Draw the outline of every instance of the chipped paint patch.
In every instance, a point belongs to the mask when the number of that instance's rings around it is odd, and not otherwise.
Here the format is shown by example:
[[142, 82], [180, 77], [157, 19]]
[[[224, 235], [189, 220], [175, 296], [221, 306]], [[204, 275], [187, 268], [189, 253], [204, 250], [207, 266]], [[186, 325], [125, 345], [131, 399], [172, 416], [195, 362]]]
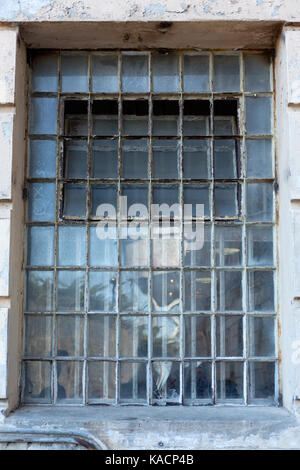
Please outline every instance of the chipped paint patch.
[[154, 3], [156, 4], [150, 4], [147, 6], [145, 8], [143, 12], [143, 16], [146, 16], [151, 15], [149, 16], [163, 15], [166, 11], [166, 7], [163, 5], [159, 3]]

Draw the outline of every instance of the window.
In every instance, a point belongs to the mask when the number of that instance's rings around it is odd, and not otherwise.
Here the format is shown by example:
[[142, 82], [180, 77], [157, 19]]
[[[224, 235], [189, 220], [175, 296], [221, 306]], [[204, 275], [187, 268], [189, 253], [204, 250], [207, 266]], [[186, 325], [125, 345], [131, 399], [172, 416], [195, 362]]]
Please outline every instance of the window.
[[[278, 399], [276, 309], [275, 176], [273, 132], [272, 60], [268, 53], [242, 52], [168, 52], [33, 52], [31, 63], [27, 181], [28, 192], [27, 213], [26, 289], [24, 323], [23, 403], [81, 404], [276, 404]], [[193, 229], [202, 222], [203, 246], [196, 248], [185, 236], [186, 219], [171, 210], [172, 237], [152, 236], [163, 220], [162, 212], [154, 213], [152, 204], [178, 204], [185, 214], [187, 204], [192, 205], [190, 225]], [[101, 238], [97, 229], [102, 222], [113, 236]], [[196, 212], [196, 203], [204, 206], [204, 214]], [[128, 211], [120, 203], [126, 195]]]

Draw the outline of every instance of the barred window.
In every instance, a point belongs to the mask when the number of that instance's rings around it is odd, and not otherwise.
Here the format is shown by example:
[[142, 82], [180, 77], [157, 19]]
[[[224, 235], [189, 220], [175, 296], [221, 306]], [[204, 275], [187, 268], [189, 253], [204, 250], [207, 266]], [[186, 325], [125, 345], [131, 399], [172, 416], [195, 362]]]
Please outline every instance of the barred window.
[[[192, 405], [229, 403], [244, 404], [277, 404], [278, 398], [276, 295], [276, 194], [273, 131], [273, 93], [272, 56], [267, 52], [187, 52], [77, 51], [47, 52], [31, 51], [30, 60], [27, 184], [28, 192], [24, 329], [23, 402], [62, 404], [177, 404]], [[155, 232], [164, 222], [161, 204], [169, 206], [170, 231], [167, 236]], [[201, 230], [202, 242], [196, 246], [186, 235], [186, 227]]]

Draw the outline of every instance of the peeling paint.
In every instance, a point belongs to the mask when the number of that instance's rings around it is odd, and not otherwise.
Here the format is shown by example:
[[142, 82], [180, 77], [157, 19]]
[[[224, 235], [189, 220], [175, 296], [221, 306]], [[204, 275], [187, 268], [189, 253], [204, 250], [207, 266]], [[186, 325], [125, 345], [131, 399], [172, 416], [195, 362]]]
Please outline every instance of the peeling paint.
[[2, 135], [7, 139], [9, 139], [12, 137], [13, 129], [13, 123], [10, 119], [10, 121], [7, 121], [1, 122]]
[[144, 16], [151, 15], [149, 16], [156, 15], [163, 15], [166, 11], [166, 7], [163, 5], [159, 3], [155, 3], [157, 4], [150, 4], [144, 8], [143, 14]]

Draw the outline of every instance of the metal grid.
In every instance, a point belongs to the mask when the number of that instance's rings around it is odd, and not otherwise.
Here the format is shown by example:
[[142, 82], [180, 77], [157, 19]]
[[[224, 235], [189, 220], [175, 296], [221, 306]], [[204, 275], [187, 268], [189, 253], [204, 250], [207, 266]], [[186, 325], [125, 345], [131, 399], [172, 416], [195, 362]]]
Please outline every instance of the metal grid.
[[[270, 272], [276, 274], [276, 243], [273, 235], [273, 265], [248, 265], [247, 230], [255, 226], [274, 227], [276, 218], [274, 149], [272, 144], [272, 177], [250, 178], [246, 176], [246, 140], [272, 139], [272, 131], [267, 134], [246, 134], [246, 121], [245, 100], [249, 97], [273, 97], [272, 87], [269, 92], [245, 91], [244, 57], [247, 52], [228, 52], [228, 56], [238, 57], [240, 66], [240, 92], [214, 92], [214, 62], [219, 53], [210, 51], [197, 54], [191, 51], [174, 53], [178, 57], [180, 89], [176, 92], [154, 92], [153, 87], [153, 57], [157, 54], [149, 52], [104, 52], [118, 57], [118, 77], [119, 89], [117, 93], [101, 93], [93, 91], [92, 74], [92, 62], [95, 52], [77, 53], [88, 57], [88, 92], [62, 92], [61, 62], [64, 53], [53, 53], [58, 62], [58, 92], [31, 92], [31, 98], [58, 98], [57, 133], [29, 133], [29, 139], [55, 141], [57, 146], [56, 175], [50, 178], [32, 177], [28, 171], [29, 205], [32, 183], [55, 183], [55, 221], [32, 221], [28, 215], [27, 227], [54, 227], [54, 265], [41, 266], [29, 263], [26, 267], [27, 276], [31, 271], [53, 273], [53, 288], [51, 305], [47, 311], [28, 310], [28, 300], [25, 301], [25, 319], [48, 317], [51, 334], [48, 339], [48, 353], [30, 355], [30, 335], [25, 321], [23, 392], [23, 401], [31, 403], [76, 404], [102, 403], [117, 404], [216, 404], [220, 403], [255, 404], [277, 404], [278, 397], [277, 330], [274, 322], [274, 350], [272, 355], [249, 356], [250, 323], [254, 317], [275, 318], [276, 306], [276, 280], [274, 279], [274, 308], [269, 311], [255, 311], [249, 289], [251, 272]], [[145, 184], [148, 188], [148, 205], [153, 201], [153, 186], [160, 183], [178, 185], [179, 202], [184, 203], [184, 189], [191, 185], [208, 184], [210, 204], [205, 220], [210, 230], [210, 265], [188, 266], [184, 264], [184, 242], [181, 243], [178, 266], [153, 266], [153, 243], [147, 239], [147, 265], [134, 267], [124, 266], [121, 259], [121, 240], [118, 238], [118, 258], [116, 267], [91, 265], [89, 253], [90, 232], [98, 220], [91, 212], [91, 187], [96, 183], [115, 184], [119, 196], [123, 184]], [[116, 99], [118, 103], [118, 135], [113, 137], [118, 143], [118, 176], [114, 178], [92, 178], [92, 146], [94, 141], [112, 139], [112, 135], [100, 136], [92, 133], [92, 101]], [[84, 138], [88, 148], [88, 172], [86, 178], [64, 179], [65, 143], [71, 136], [64, 135], [64, 102], [75, 99], [88, 102], [88, 135]], [[121, 289], [120, 275], [124, 272], [148, 272], [148, 311], [123, 312], [120, 305]], [[72, 226], [85, 226], [85, 263], [79, 267], [59, 265], [59, 227]], [[148, 56], [150, 91], [141, 93], [127, 93], [122, 90], [122, 60], [125, 54], [140, 54]], [[146, 178], [122, 178], [122, 141], [143, 139], [149, 140], [148, 174]], [[250, 221], [245, 217], [247, 183], [268, 183], [272, 184], [273, 212], [270, 222]], [[153, 148], [154, 138], [179, 142], [178, 178], [153, 178]], [[209, 178], [185, 178], [183, 146], [189, 140], [207, 142], [210, 149], [210, 162], [211, 174]], [[216, 263], [217, 251], [216, 228], [227, 225], [241, 227], [241, 263], [237, 266], [222, 266], [222, 260]], [[141, 136], [125, 136], [122, 131], [123, 119], [122, 105], [125, 99], [149, 101], [149, 134]], [[171, 273], [180, 280], [178, 310], [155, 312], [153, 305], [154, 275], [158, 273]], [[129, 321], [132, 316], [141, 318], [147, 326], [147, 354], [141, 357], [121, 355], [122, 320]], [[153, 136], [153, 103], [155, 99], [179, 101], [179, 132], [177, 136]], [[112, 309], [91, 310], [89, 287], [91, 273], [100, 271], [110, 273], [116, 287], [116, 307]], [[185, 92], [183, 82], [184, 75], [183, 62], [185, 55], [207, 56], [209, 61], [209, 92]], [[210, 131], [206, 136], [184, 136], [184, 100], [197, 100], [207, 100], [210, 104], [208, 120]], [[74, 311], [59, 310], [57, 306], [58, 292], [58, 275], [62, 272], [80, 272], [84, 277], [84, 307], [81, 298], [76, 298]], [[233, 136], [214, 136], [214, 103], [216, 99], [236, 100], [238, 108], [238, 126]], [[228, 137], [235, 141], [237, 152], [237, 175], [233, 178], [215, 178], [214, 145]], [[274, 368], [274, 392], [271, 398], [250, 398], [251, 390], [255, 388], [254, 374], [250, 380], [250, 368], [260, 363]], [[64, 215], [64, 187], [66, 183], [86, 184], [86, 214], [80, 217]], [[185, 277], [191, 276], [191, 292], [195, 291], [195, 276], [200, 274], [211, 278], [210, 286], [211, 306], [207, 309], [195, 309], [196, 298], [192, 296], [190, 309], [186, 308]], [[214, 204], [217, 184], [234, 183], [237, 188], [238, 214], [221, 217], [217, 215]], [[64, 316], [82, 324], [74, 335], [74, 354], [66, 356], [58, 355], [58, 324]], [[242, 324], [242, 352], [238, 355], [225, 355], [225, 320], [240, 317]], [[241, 274], [241, 308], [232, 310], [226, 310], [224, 286], [226, 272]], [[154, 324], [165, 331], [172, 316], [179, 331], [175, 354], [168, 355], [168, 338], [162, 339], [161, 354], [154, 355]], [[93, 316], [99, 318], [103, 316], [104, 342], [101, 355], [92, 355], [88, 349], [90, 321]], [[196, 324], [198, 320], [210, 328], [208, 354], [197, 355], [197, 340]], [[96, 374], [102, 375], [101, 392], [97, 398], [89, 394], [89, 372], [100, 366]], [[236, 373], [240, 378], [242, 393], [237, 397], [226, 398], [227, 381], [231, 381]], [[209, 392], [197, 393], [197, 370], [199, 366], [209, 381], [208, 386]], [[64, 374], [70, 390], [65, 392], [65, 397], [60, 396], [60, 377]], [[137, 352], [138, 332], [132, 331], [133, 351]], [[30, 396], [30, 384], [41, 388], [43, 392]], [[118, 204], [117, 216], [119, 236], [122, 229], [120, 208]], [[239, 372], [230, 371], [226, 377], [226, 364], [232, 364]], [[158, 385], [167, 374], [168, 379], [158, 393]], [[122, 388], [122, 381], [131, 376], [127, 389]], [[188, 321], [190, 317], [190, 339], [186, 337]], [[190, 373], [189, 386], [183, 384]], [[270, 73], [271, 88], [273, 81], [271, 64]], [[84, 139], [72, 136], [72, 141]], [[224, 345], [218, 350], [217, 341]], [[187, 354], [189, 340], [191, 351]], [[221, 243], [218, 251], [221, 259]], [[273, 111], [269, 117], [273, 122]], [[115, 332], [111, 327], [115, 321]], [[31, 294], [28, 286], [27, 296]]]

